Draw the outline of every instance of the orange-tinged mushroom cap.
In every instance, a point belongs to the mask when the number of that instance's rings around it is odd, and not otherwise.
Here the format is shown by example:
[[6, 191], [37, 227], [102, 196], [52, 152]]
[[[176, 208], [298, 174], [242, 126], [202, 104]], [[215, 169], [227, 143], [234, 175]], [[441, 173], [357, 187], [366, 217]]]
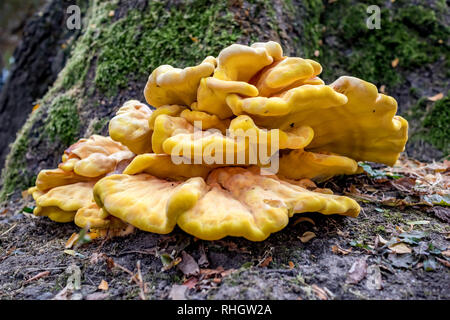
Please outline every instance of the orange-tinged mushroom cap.
[[[335, 91], [330, 86], [322, 85], [304, 85], [284, 92], [278, 96], [270, 97], [265, 97], [243, 98], [233, 93], [227, 97], [227, 103], [235, 115], [248, 114], [253, 116], [269, 117], [278, 117], [306, 111], [313, 110], [319, 117], [320, 110], [345, 104], [348, 100], [345, 95]], [[261, 122], [265, 123], [269, 123], [270, 121], [263, 118]], [[275, 123], [272, 123], [272, 128], [275, 128]], [[277, 128], [286, 129], [286, 126]], [[254, 117], [256, 121], [259, 117]]]
[[60, 168], [65, 171], [71, 171], [68, 169], [72, 169], [74, 173], [80, 176], [88, 177], [92, 178], [99, 177], [109, 172], [112, 172], [121, 161], [133, 158], [134, 154], [130, 150], [120, 143], [113, 140], [109, 137], [105, 137], [97, 135], [93, 135], [88, 139], [82, 139], [68, 148], [65, 152], [64, 162], [59, 165]]
[[312, 179], [318, 182], [324, 181], [336, 175], [347, 174], [353, 174], [357, 173], [358, 165], [356, 161], [347, 157], [337, 155], [308, 152], [303, 150], [294, 150], [281, 156], [279, 162], [279, 170], [278, 174], [289, 179], [298, 179], [305, 178]]
[[57, 222], [68, 222], [73, 221], [75, 215], [78, 209], [88, 206], [93, 202], [93, 196], [92, 191], [94, 186], [94, 182], [78, 182], [73, 184], [56, 187], [41, 195], [36, 198], [36, 207], [34, 210], [34, 214], [38, 216], [47, 216], [51, 219]]
[[211, 57], [207, 57], [200, 65], [193, 67], [188, 67], [183, 69], [175, 68], [169, 65], [163, 65], [155, 69], [151, 74], [144, 90], [145, 100], [151, 105], [157, 108], [164, 105], [178, 104], [188, 106], [192, 104], [196, 99], [197, 89], [201, 78], [208, 77], [214, 72], [215, 64], [215, 58]]
[[352, 199], [344, 197], [313, 192], [300, 187], [278, 179], [274, 176], [266, 176], [258, 174], [259, 168], [255, 170], [248, 170], [241, 168], [229, 168], [215, 169], [208, 178], [207, 183], [210, 188], [198, 201], [196, 205], [179, 216], [178, 224], [182, 229], [198, 238], [206, 240], [215, 240], [228, 236], [241, 236], [253, 241], [261, 241], [265, 239], [272, 233], [280, 230], [286, 226], [290, 217], [295, 213], [310, 212], [316, 211], [325, 214], [339, 214], [353, 216], [357, 216], [360, 209], [357, 203]]
[[258, 90], [260, 96], [268, 97], [276, 93], [284, 90], [295, 83], [302, 83], [309, 79], [318, 75], [321, 70], [320, 63], [317, 69], [317, 63], [312, 64], [311, 60], [294, 57], [287, 57], [268, 66], [255, 76], [256, 79], [252, 79], [250, 83], [254, 83]]
[[155, 119], [154, 126], [154, 130], [152, 136], [152, 146], [155, 153], [164, 153], [163, 147], [163, 143], [169, 138], [175, 135], [185, 133], [190, 133], [194, 131], [194, 126], [189, 123], [188, 121], [183, 118], [179, 117], [173, 117], [166, 114], [161, 114]]
[[164, 114], [166, 115], [176, 117], [174, 116], [179, 116], [182, 111], [186, 109], [187, 108], [182, 106], [176, 105], [166, 105], [160, 107], [154, 111], [148, 121], [149, 123], [149, 128], [154, 131], [154, 125], [156, 118], [160, 115]]
[[140, 173], [147, 173], [153, 176], [164, 179], [167, 178], [178, 180], [185, 180], [186, 178], [197, 177], [207, 178], [208, 173], [215, 167], [204, 164], [197, 164], [185, 163], [181, 163], [177, 164], [173, 162], [171, 156], [167, 154], [156, 154], [144, 154], [136, 156], [123, 173], [126, 174], [132, 175]]
[[151, 152], [151, 131], [149, 127], [149, 118], [151, 117], [152, 113], [151, 109], [144, 104], [136, 100], [129, 100], [117, 111], [116, 116], [111, 119], [109, 125], [109, 134], [112, 139], [121, 143], [133, 152], [137, 154]]
[[230, 124], [230, 119], [221, 120], [218, 116], [210, 114], [206, 112], [200, 111], [194, 111], [186, 109], [181, 112], [180, 117], [184, 118], [190, 123], [195, 126], [197, 124], [201, 124], [200, 130], [206, 130], [214, 128], [219, 130], [223, 133], [225, 133]]
[[100, 180], [96, 185], [94, 189], [94, 194], [97, 204], [104, 209], [110, 214], [142, 230], [152, 232], [165, 234], [171, 232], [176, 224], [176, 220], [179, 214], [186, 211], [195, 204], [204, 191], [205, 183], [202, 178], [193, 178], [185, 182], [171, 182], [154, 177], [147, 174], [129, 175], [122, 174], [120, 175], [111, 175]]

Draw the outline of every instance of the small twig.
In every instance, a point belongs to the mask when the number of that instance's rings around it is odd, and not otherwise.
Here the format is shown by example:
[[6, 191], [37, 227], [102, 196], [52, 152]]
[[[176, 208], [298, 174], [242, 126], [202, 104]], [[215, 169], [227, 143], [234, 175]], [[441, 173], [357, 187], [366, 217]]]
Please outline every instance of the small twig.
[[15, 224], [10, 228], [1, 234], [0, 237], [4, 236], [5, 235], [12, 230], [17, 226], [17, 223]]
[[37, 280], [41, 278], [46, 277], [50, 274], [50, 271], [44, 271], [42, 272], [41, 272], [25, 281], [24, 284], [26, 284], [35, 280]]

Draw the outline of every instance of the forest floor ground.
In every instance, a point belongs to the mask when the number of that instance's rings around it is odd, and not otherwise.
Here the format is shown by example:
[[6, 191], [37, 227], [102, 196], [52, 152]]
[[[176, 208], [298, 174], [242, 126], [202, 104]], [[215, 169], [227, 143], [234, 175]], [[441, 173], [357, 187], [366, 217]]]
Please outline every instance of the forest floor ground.
[[[73, 223], [59, 224], [42, 217], [36, 217], [21, 210], [34, 204], [28, 199], [17, 199], [6, 204], [0, 210], [0, 299], [237, 299], [450, 299], [450, 231], [448, 206], [432, 205], [431, 200], [416, 192], [422, 176], [408, 169], [400, 176], [390, 175], [380, 168], [356, 176], [334, 179], [320, 186], [333, 189], [337, 194], [346, 194], [357, 199], [363, 209], [358, 217], [325, 216], [313, 213], [295, 215], [287, 227], [261, 242], [229, 237], [218, 241], [204, 241], [196, 239], [177, 228], [168, 236], [135, 231], [127, 236], [108, 239], [100, 239], [66, 248], [68, 239], [80, 230]], [[435, 180], [448, 174], [448, 162], [443, 170], [442, 164], [426, 170], [434, 170], [434, 181], [442, 186], [444, 182]], [[316, 236], [306, 241], [311, 232]]]

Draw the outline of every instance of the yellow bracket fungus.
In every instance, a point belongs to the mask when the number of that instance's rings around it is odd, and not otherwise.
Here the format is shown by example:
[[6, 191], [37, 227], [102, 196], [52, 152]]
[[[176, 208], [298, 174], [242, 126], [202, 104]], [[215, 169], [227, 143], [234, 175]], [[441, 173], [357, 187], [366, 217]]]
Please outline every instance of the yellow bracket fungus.
[[214, 71], [216, 60], [212, 57], [207, 57], [200, 65], [183, 69], [174, 68], [169, 65], [163, 65], [155, 69], [150, 75], [145, 88], [144, 91], [145, 98], [148, 103], [156, 108], [166, 105], [176, 104], [190, 106], [196, 99], [197, 89], [201, 78], [210, 76]]
[[[408, 123], [396, 114], [397, 104], [394, 98], [379, 93], [375, 86], [360, 79], [345, 76], [328, 85], [319, 77], [323, 67], [314, 60], [285, 56], [279, 43], [270, 41], [249, 46], [234, 44], [222, 50], [217, 57], [208, 57], [197, 66], [180, 69], [167, 65], [160, 66], [151, 72], [144, 90], [145, 100], [157, 110], [153, 110], [136, 100], [129, 100], [119, 109], [109, 125], [110, 137], [94, 136], [79, 141], [66, 150], [57, 169], [43, 170], [38, 175], [35, 187], [28, 189], [36, 202], [35, 214], [47, 216], [54, 221], [63, 222], [75, 221], [78, 226], [91, 229], [101, 236], [114, 229], [113, 234], [128, 234], [133, 227], [146, 231], [167, 234], [177, 225], [186, 232], [200, 239], [215, 240], [228, 236], [242, 237], [254, 241], [261, 241], [285, 227], [294, 214], [308, 212], [356, 217], [360, 210], [359, 205], [349, 197], [334, 195], [331, 189], [318, 188], [313, 181], [321, 182], [338, 175], [360, 173], [357, 161], [373, 161], [393, 165], [406, 144]], [[278, 164], [272, 167], [273, 159]]]
[[124, 174], [105, 177], [95, 185], [94, 194], [97, 204], [109, 213], [145, 231], [164, 233], [170, 233], [176, 224], [189, 233], [201, 239], [214, 240], [229, 236], [241, 236], [254, 241], [264, 240], [272, 233], [280, 230], [286, 226], [290, 217], [295, 213], [317, 211], [326, 214], [340, 214], [356, 217], [360, 210], [358, 204], [350, 198], [314, 192], [271, 176], [265, 176], [258, 173], [259, 169], [221, 168], [211, 172], [206, 182], [201, 177], [192, 178], [184, 182], [172, 182], [154, 177], [147, 174], [140, 174], [132, 176]]
[[149, 120], [152, 114], [152, 112], [150, 108], [136, 100], [131, 100], [124, 103], [124, 105], [117, 111], [116, 116], [111, 119], [109, 125], [109, 134], [112, 139], [119, 142], [128, 147], [128, 149], [136, 154], [140, 154], [152, 151], [151, 144], [151, 130], [149, 126]]

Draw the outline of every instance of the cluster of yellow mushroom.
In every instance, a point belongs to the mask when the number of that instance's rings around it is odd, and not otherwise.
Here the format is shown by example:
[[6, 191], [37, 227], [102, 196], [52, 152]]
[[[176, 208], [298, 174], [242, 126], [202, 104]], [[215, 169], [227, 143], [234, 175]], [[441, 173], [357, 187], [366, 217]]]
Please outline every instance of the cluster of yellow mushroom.
[[[321, 65], [313, 60], [284, 56], [280, 44], [270, 41], [249, 46], [234, 44], [222, 50], [217, 58], [209, 56], [197, 66], [180, 69], [165, 64], [152, 71], [144, 91], [145, 99], [155, 110], [136, 100], [126, 101], [109, 123], [109, 137], [94, 136], [79, 141], [66, 150], [58, 169], [40, 171], [35, 186], [29, 190], [36, 201], [35, 213], [59, 222], [75, 221], [78, 226], [97, 230], [120, 229], [130, 225], [145, 231], [164, 234], [171, 232], [176, 225], [199, 239], [214, 240], [229, 236], [240, 236], [257, 242], [284, 228], [294, 213], [315, 212], [356, 217], [361, 209], [353, 199], [332, 194], [331, 190], [318, 188], [314, 184], [340, 174], [353, 174], [359, 171], [357, 161], [371, 161], [393, 165], [404, 148], [407, 138], [407, 121], [396, 114], [397, 106], [395, 99], [380, 93], [374, 85], [353, 77], [342, 77], [328, 86], [318, 76], [322, 70]], [[250, 131], [254, 133], [255, 141], [245, 134]], [[277, 160], [275, 172], [270, 164]]]

